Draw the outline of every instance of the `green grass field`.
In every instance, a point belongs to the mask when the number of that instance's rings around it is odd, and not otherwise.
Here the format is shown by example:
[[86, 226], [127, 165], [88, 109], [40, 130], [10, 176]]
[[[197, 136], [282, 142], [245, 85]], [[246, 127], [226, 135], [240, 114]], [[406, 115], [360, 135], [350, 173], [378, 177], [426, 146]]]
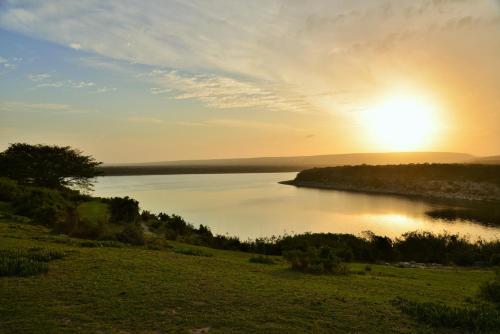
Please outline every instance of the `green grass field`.
[[[209, 328], [209, 333], [434, 333], [436, 329], [417, 323], [402, 313], [390, 302], [399, 296], [418, 301], [436, 301], [457, 306], [466, 305], [469, 297], [474, 297], [480, 284], [493, 277], [492, 271], [460, 268], [420, 269], [400, 268], [382, 265], [372, 265], [369, 272], [344, 276], [317, 276], [295, 272], [280, 258], [276, 258], [276, 264], [270, 265], [248, 262], [253, 254], [199, 248], [205, 256], [196, 256], [197, 251], [175, 251], [198, 248], [194, 246], [162, 241], [158, 251], [143, 247], [80, 247], [79, 240], [52, 235], [43, 227], [5, 221], [0, 221], [0, 249], [26, 249], [34, 247], [63, 251], [67, 254], [63, 259], [51, 261], [47, 274], [30, 277], [0, 277], [0, 333], [205, 333]], [[365, 264], [350, 264], [350, 270], [364, 272]]]

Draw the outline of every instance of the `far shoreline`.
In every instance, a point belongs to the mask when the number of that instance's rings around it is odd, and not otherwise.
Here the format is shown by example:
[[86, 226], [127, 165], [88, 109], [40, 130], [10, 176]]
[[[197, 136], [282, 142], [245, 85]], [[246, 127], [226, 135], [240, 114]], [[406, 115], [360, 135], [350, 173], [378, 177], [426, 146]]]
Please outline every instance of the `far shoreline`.
[[284, 185], [289, 185], [301, 188], [319, 189], [328, 190], [342, 191], [375, 195], [386, 195], [409, 198], [420, 199], [429, 201], [430, 200], [437, 200], [445, 202], [451, 202], [467, 204], [472, 204], [497, 203], [497, 201], [489, 200], [468, 199], [455, 197], [445, 197], [436, 195], [412, 193], [386, 190], [363, 189], [352, 187], [345, 187], [328, 184], [313, 182], [307, 182], [292, 180], [286, 180], [277, 182]]
[[493, 207], [496, 207], [500, 202], [492, 200], [476, 200], [452, 197], [434, 196], [430, 194], [423, 194], [399, 192], [395, 191], [367, 189], [361, 189], [353, 187], [345, 187], [322, 183], [312, 182], [306, 182], [294, 180], [286, 180], [278, 182], [280, 184], [294, 186], [298, 188], [307, 188], [311, 189], [341, 191], [379, 196], [390, 196], [408, 199], [409, 200], [417, 200], [428, 203], [432, 203], [436, 208], [426, 212], [426, 215], [435, 219], [442, 219], [450, 222], [457, 220], [469, 221], [473, 223], [478, 223], [485, 226], [498, 227], [498, 222], [496, 217], [492, 218], [488, 216], [485, 217], [481, 212], [488, 211]]
[[166, 175], [211, 174], [248, 174], [281, 173], [297, 173], [304, 169], [303, 168], [297, 167], [287, 167], [261, 166], [257, 167], [253, 166], [225, 166], [203, 167], [121, 167], [114, 167], [101, 167], [98, 169], [102, 174], [98, 176], [132, 176], [155, 175]]

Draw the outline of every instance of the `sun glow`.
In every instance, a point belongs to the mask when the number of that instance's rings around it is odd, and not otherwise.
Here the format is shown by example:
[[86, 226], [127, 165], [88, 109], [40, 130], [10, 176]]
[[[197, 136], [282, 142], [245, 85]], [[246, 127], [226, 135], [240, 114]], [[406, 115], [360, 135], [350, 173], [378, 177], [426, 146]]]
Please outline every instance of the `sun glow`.
[[366, 110], [363, 114], [363, 122], [369, 133], [371, 140], [374, 140], [376, 146], [380, 149], [393, 151], [398, 150], [414, 150], [426, 148], [430, 146], [434, 143], [438, 127], [438, 111], [434, 103], [429, 100], [419, 96], [404, 94], [399, 94], [384, 98], [373, 107]]

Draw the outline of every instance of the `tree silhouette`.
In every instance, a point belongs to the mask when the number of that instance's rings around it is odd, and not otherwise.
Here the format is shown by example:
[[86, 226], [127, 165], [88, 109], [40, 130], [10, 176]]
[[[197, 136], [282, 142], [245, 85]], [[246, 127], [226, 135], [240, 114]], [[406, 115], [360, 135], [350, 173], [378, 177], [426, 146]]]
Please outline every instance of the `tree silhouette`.
[[102, 163], [96, 161], [92, 156], [84, 156], [81, 151], [67, 146], [32, 145], [24, 143], [16, 143], [11, 145], [4, 152], [0, 153], [0, 176], [8, 177], [24, 184], [31, 184], [50, 188], [71, 187], [87, 190], [92, 187], [92, 179], [100, 174], [95, 168]]

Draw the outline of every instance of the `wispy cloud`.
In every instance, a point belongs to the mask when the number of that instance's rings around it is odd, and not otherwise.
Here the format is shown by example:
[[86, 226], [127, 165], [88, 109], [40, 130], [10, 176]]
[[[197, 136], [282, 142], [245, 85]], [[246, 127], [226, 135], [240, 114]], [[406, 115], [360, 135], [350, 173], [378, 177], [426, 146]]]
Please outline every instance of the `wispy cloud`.
[[84, 113], [91, 112], [91, 110], [87, 110], [72, 106], [67, 104], [53, 103], [35, 103], [19, 101], [8, 101], [6, 102], [0, 102], [0, 111], [5, 112], [41, 112], [64, 113]]
[[16, 66], [15, 62], [19, 62], [23, 60], [20, 58], [14, 58], [11, 60], [8, 59], [0, 56], [0, 75], [1, 75], [14, 70], [17, 69], [17, 64]]
[[28, 79], [34, 82], [38, 82], [43, 81], [49, 78], [50, 78], [50, 74], [44, 73], [40, 74], [30, 74], [28, 75]]
[[173, 90], [169, 88], [157, 87], [151, 87], [150, 90], [151, 94], [156, 95], [164, 94], [173, 92], [171, 91]]
[[86, 81], [81, 81], [66, 80], [62, 81], [49, 81], [40, 83], [36, 85], [36, 88], [45, 88], [49, 87], [54, 88], [75, 88], [73, 89], [87, 88], [92, 87], [96, 85], [94, 82]]
[[166, 94], [171, 98], [179, 100], [190, 99], [198, 100], [211, 107], [223, 109], [234, 108], [248, 108], [252, 107], [267, 110], [276, 110], [296, 112], [310, 112], [311, 107], [307, 102], [305, 97], [298, 94], [294, 95], [284, 92], [277, 93], [278, 88], [269, 83], [265, 83], [261, 82], [257, 83], [249, 81], [239, 80], [225, 76], [201, 74], [192, 75], [182, 74], [178, 71], [172, 70], [164, 70], [156, 69], [149, 74], [161, 87], [155, 87], [151, 88], [151, 94]]
[[115, 87], [107, 87], [105, 86], [100, 88], [95, 92], [100, 93], [116, 92], [117, 90], [117, 88]]
[[105, 93], [116, 92], [118, 88], [114, 87], [103, 86], [99, 87], [95, 82], [89, 81], [62, 80], [52, 80], [52, 75], [45, 73], [39, 74], [30, 74], [27, 76], [30, 81], [37, 83], [33, 89], [46, 88], [58, 88], [81, 89], [96, 88], [95, 93]]
[[76, 50], [79, 50], [83, 47], [78, 43], [71, 43], [70, 42], [69, 47]]
[[96, 88], [95, 93], [108, 93], [117, 91], [117, 87], [99, 86], [95, 82], [89, 81], [61, 80], [52, 80], [52, 75], [47, 73], [38, 73], [36, 74], [28, 74], [27, 77], [28, 79], [36, 84], [34, 88], [70, 88], [74, 89], [91, 88]]

